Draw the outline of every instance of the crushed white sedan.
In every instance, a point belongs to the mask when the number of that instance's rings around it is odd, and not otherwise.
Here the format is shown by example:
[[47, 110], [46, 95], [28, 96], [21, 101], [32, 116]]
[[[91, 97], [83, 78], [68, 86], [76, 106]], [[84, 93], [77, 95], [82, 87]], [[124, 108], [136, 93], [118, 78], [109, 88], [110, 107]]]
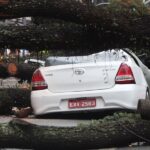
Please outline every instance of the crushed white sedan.
[[136, 56], [127, 50], [108, 50], [104, 51], [90, 55], [85, 56], [63, 57], [49, 57], [45, 63], [46, 67], [43, 67], [36, 70], [33, 75], [32, 81], [31, 104], [35, 115], [42, 115], [46, 114], [63, 112], [67, 113], [71, 112], [90, 111], [112, 109], [122, 109], [137, 110], [138, 102], [141, 99], [146, 99], [149, 95], [149, 87], [145, 78], [144, 74], [140, 65], [144, 65]]

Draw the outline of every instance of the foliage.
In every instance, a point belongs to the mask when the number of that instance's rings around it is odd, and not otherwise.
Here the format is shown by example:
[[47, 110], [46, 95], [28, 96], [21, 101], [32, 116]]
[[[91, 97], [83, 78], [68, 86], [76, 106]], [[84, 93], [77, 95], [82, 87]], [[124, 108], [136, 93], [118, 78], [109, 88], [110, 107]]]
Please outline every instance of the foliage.
[[8, 95], [7, 91], [4, 91], [0, 90], [0, 114], [6, 115], [4, 114], [10, 114], [11, 112], [12, 107], [13, 105], [13, 101], [9, 95]]
[[120, 15], [124, 15], [130, 17], [137, 16], [135, 17], [140, 16], [144, 14], [148, 14], [148, 8], [144, 5], [142, 0], [110, 0], [110, 4], [109, 7], [114, 14], [119, 13]]
[[26, 107], [31, 106], [30, 101], [30, 95], [31, 91], [28, 89], [23, 89], [15, 88], [17, 89], [9, 88], [11, 89], [6, 89], [6, 91], [10, 94], [8, 94], [11, 98], [13, 102], [13, 106], [16, 107]]
[[149, 30], [150, 22], [150, 12], [148, 8], [144, 6], [141, 0], [111, 0], [111, 4], [105, 7], [89, 5], [88, 3], [80, 3], [79, 1], [71, 0], [32, 0], [28, 1], [20, 0], [11, 0], [11, 2], [5, 5], [6, 6], [1, 5], [0, 13], [5, 14], [0, 16], [2, 18], [11, 18], [27, 16], [38, 17], [46, 17], [49, 19], [42, 19], [38, 18], [34, 19], [34, 23], [30, 26], [20, 27], [21, 26], [4, 27], [0, 26], [0, 44], [2, 48], [6, 47], [15, 48], [25, 48], [38, 51], [44, 49], [55, 51], [63, 51], [63, 54], [67, 52], [78, 55], [86, 54], [107, 49], [118, 48], [125, 48], [127, 47], [136, 50], [143, 48], [144, 49], [149, 49], [150, 45], [150, 28]]
[[5, 78], [9, 76], [6, 66], [7, 65], [1, 64], [0, 65], [0, 78]]
[[7, 114], [11, 114], [12, 107], [26, 107], [30, 106], [30, 90], [26, 89], [12, 88], [8, 88], [10, 89], [1, 89], [0, 92], [0, 114], [4, 115]]

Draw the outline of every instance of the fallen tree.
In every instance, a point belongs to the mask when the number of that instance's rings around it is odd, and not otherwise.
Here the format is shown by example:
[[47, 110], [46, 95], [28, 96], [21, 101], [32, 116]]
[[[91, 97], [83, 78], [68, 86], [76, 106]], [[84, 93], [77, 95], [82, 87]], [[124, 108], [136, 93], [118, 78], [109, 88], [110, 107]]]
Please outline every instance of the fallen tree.
[[[150, 121], [142, 120], [138, 114], [119, 113], [121, 114], [115, 114], [112, 116], [105, 117], [104, 119], [89, 121], [89, 123], [84, 123], [72, 126], [62, 126], [60, 119], [59, 123], [61, 126], [56, 123], [56, 125], [42, 125], [34, 124], [34, 118], [31, 124], [31, 119], [27, 119], [23, 120], [19, 119], [14, 119], [7, 123], [0, 124], [0, 148], [26, 148], [45, 149], [49, 148], [54, 149], [69, 149], [89, 149], [114, 147], [127, 146], [132, 143], [142, 141], [149, 142], [150, 136], [150, 129], [149, 131]], [[42, 119], [38, 120], [42, 123]], [[36, 119], [35, 122], [38, 122]], [[70, 120], [65, 120], [68, 121]]]
[[[35, 25], [27, 27], [0, 27], [1, 34], [1, 44], [0, 42], [1, 47], [20, 48], [26, 48], [39, 50], [41, 48], [55, 51], [56, 49], [60, 51], [65, 51], [74, 50], [78, 54], [83, 51], [84, 55], [87, 51], [94, 52], [99, 51], [99, 49], [118, 48], [122, 48], [126, 47], [134, 49], [148, 49], [150, 45], [150, 32], [149, 25], [150, 21], [149, 10], [143, 5], [141, 1], [135, 0], [131, 0], [127, 2], [114, 0], [111, 1], [111, 4], [106, 7], [96, 7], [90, 4], [86, 3], [82, 3], [78, 1], [72, 0], [51, 0], [53, 1], [45, 0], [36, 0], [26, 1], [22, 0], [16, 1], [17, 0], [5, 1], [3, 0], [0, 5], [1, 18], [10, 18], [28, 16], [32, 16], [37, 17], [37, 16], [59, 19], [63, 20], [68, 21], [67, 23], [61, 22], [54, 24], [54, 23], [42, 25]], [[77, 23], [78, 24], [69, 23], [71, 22]]]
[[[0, 13], [4, 14], [0, 16], [2, 18], [8, 19], [9, 17], [16, 18], [28, 16], [35, 16], [35, 17], [39, 16], [52, 18], [65, 20], [82, 24], [94, 23], [95, 24], [103, 24], [107, 25], [112, 26], [112, 24], [107, 24], [105, 23], [109, 23], [116, 21], [122, 22], [121, 21], [123, 20], [128, 22], [125, 23], [129, 23], [128, 19], [136, 19], [136, 17], [141, 17], [141, 16], [149, 14], [148, 10], [140, 0], [130, 0], [126, 2], [127, 1], [117, 0], [113, 0], [111, 1], [109, 6], [107, 7], [97, 7], [90, 3], [83, 3], [79, 1], [81, 0], [50, 0], [52, 1], [47, 0], [43, 1], [44, 0], [18, 0], [20, 1], [14, 0], [1, 0], [0, 7]], [[121, 20], [118, 20], [118, 18], [121, 19]]]

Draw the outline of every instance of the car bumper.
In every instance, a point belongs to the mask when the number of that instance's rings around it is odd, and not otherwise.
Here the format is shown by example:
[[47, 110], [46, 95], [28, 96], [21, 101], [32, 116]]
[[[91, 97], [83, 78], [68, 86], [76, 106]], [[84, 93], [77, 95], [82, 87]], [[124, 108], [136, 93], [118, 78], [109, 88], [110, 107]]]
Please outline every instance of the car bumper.
[[[91, 91], [77, 92], [54, 93], [51, 93], [48, 89], [44, 90], [32, 91], [31, 96], [31, 104], [35, 115], [39, 115], [51, 113], [60, 112], [71, 112], [92, 110], [109, 109], [117, 108], [130, 109], [136, 110], [139, 99], [145, 99], [147, 87], [143, 86], [140, 86], [132, 84], [133, 85], [117, 85], [110, 89], [100, 90]], [[68, 108], [68, 99], [77, 98], [81, 98], [83, 97], [95, 97], [96, 99], [96, 105], [95, 107], [87, 108], [74, 108], [72, 109]]]

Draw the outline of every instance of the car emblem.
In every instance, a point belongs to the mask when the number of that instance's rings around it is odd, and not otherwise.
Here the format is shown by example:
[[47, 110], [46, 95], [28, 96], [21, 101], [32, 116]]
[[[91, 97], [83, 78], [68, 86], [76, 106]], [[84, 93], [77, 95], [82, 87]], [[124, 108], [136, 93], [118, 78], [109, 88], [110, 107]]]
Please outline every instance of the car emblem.
[[74, 70], [74, 73], [77, 75], [83, 75], [85, 72], [85, 70], [81, 68], [78, 68]]

